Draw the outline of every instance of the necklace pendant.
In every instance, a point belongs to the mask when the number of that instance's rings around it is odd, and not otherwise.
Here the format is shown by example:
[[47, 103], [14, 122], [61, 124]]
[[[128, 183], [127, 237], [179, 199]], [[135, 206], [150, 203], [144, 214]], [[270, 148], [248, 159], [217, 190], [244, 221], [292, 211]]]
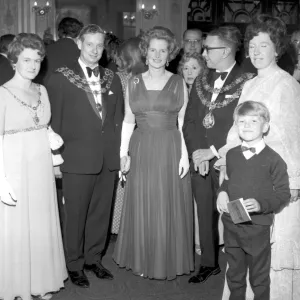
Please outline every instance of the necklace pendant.
[[39, 117], [35, 116], [33, 119], [36, 125], [38, 124], [40, 120]]
[[211, 111], [207, 114], [206, 115], [203, 120], [203, 126], [207, 129], [208, 129], [213, 127], [215, 123], [215, 119], [212, 113], [212, 111]]

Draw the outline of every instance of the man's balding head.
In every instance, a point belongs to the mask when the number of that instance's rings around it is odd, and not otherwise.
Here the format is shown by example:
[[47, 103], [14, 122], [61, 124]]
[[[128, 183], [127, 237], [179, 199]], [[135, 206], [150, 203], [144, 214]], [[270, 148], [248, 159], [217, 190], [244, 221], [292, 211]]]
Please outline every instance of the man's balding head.
[[202, 47], [202, 32], [201, 30], [197, 28], [192, 28], [194, 29], [188, 29], [184, 32], [183, 37], [183, 42], [182, 42], [184, 53], [189, 53], [191, 54], [196, 52], [197, 53], [201, 53]]

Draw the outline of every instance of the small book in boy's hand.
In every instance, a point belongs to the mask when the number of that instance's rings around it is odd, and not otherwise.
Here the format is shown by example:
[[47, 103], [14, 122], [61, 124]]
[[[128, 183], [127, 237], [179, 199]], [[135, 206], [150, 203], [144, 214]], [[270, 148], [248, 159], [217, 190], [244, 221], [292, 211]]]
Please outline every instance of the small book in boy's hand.
[[239, 199], [228, 202], [227, 207], [233, 222], [236, 224], [247, 222], [252, 220], [243, 202], [243, 198], [239, 198]]

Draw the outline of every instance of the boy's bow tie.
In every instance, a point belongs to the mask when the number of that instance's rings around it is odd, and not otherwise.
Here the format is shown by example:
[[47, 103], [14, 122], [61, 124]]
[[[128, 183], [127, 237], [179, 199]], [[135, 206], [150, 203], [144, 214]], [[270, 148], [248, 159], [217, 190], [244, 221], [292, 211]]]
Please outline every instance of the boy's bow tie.
[[253, 152], [251, 153], [256, 153], [256, 151], [255, 147], [250, 147], [250, 148], [245, 146], [241, 146], [242, 152], [250, 150], [249, 151]]
[[93, 73], [95, 77], [98, 77], [99, 73], [99, 68], [98, 66], [93, 69], [89, 68], [91, 67], [86, 67], [88, 75], [88, 77], [91, 77], [92, 73]]
[[229, 72], [219, 72], [215, 71], [213, 74], [213, 80], [215, 81], [219, 78], [221, 77], [222, 82], [226, 77], [228, 73]]

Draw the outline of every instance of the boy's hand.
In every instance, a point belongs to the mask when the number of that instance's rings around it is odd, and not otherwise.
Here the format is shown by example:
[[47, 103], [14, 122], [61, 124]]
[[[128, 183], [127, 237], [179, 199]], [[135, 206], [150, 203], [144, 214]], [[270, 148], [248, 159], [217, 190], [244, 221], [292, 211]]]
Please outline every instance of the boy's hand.
[[229, 198], [227, 193], [223, 191], [219, 193], [217, 200], [217, 209], [219, 213], [223, 213], [224, 212], [228, 213], [227, 203], [229, 202]]
[[260, 212], [261, 208], [261, 207], [258, 201], [252, 198], [248, 198], [250, 199], [243, 200], [245, 201], [243, 202], [248, 212]]

